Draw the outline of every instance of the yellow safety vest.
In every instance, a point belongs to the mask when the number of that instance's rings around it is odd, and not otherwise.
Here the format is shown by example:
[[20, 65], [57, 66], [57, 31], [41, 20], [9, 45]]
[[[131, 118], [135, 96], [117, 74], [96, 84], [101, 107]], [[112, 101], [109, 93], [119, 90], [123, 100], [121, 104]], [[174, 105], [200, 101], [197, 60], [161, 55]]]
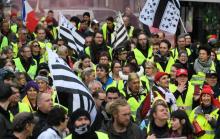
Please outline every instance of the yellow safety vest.
[[[178, 59], [178, 55], [179, 53], [177, 49], [178, 48], [175, 48], [171, 50], [172, 55], [175, 61], [176, 60]], [[186, 48], [187, 53], [188, 57], [191, 55], [191, 50], [188, 48]]]
[[12, 30], [10, 31], [16, 34], [18, 30], [16, 29], [18, 29], [18, 25], [17, 24], [13, 24], [13, 26], [12, 24], [10, 29]]
[[165, 71], [163, 69], [160, 64], [161, 63], [156, 62], [157, 69], [161, 72], [165, 72], [168, 73], [169, 74], [171, 70], [172, 66], [175, 62], [173, 58], [170, 56], [167, 64], [166, 67]]
[[3, 37], [2, 40], [0, 50], [1, 53], [3, 49], [8, 47], [9, 45], [9, 41], [7, 37], [5, 36], [1, 36]]
[[[191, 123], [192, 123], [194, 119], [198, 122], [199, 126], [204, 130], [205, 130], [206, 133], [202, 136], [200, 137], [196, 137], [196, 139], [214, 139], [215, 134], [214, 130], [216, 129], [213, 129], [203, 114], [196, 114], [195, 111], [199, 108], [201, 108], [201, 106], [199, 106], [195, 108], [191, 113], [189, 118]], [[218, 113], [219, 109], [215, 108], [210, 114], [210, 116], [216, 120], [217, 120], [219, 115]]]
[[[188, 84], [188, 88], [185, 100], [185, 103], [183, 103], [183, 101], [180, 95], [177, 99], [176, 97], [176, 103], [178, 107], [184, 107], [185, 110], [188, 116], [189, 116], [192, 110], [193, 99], [194, 91], [195, 90], [193, 85], [189, 82]], [[175, 90], [171, 90], [174, 92], [172, 92], [173, 94], [176, 90], [174, 91]], [[177, 89], [177, 87], [175, 88]]]
[[13, 57], [16, 58], [18, 54], [19, 48], [18, 47], [18, 43], [15, 43], [11, 42], [13, 54]]
[[35, 75], [36, 75], [37, 67], [37, 63], [35, 59], [33, 59], [34, 63], [32, 66], [31, 64], [28, 71], [25, 70], [21, 62], [20, 58], [18, 58], [14, 59], [14, 60], [16, 68], [19, 72], [27, 72], [27, 74], [32, 78], [30, 79], [34, 79]]
[[[190, 83], [191, 81], [192, 85], [198, 85], [202, 86], [205, 80], [205, 76], [207, 76], [205, 74], [207, 73], [199, 72], [198, 73], [193, 75], [191, 78]], [[213, 61], [212, 60], [212, 64], [210, 68], [211, 71], [216, 71], [215, 65]]]
[[56, 27], [53, 27], [51, 31], [50, 32], [52, 35], [54, 40], [56, 40], [58, 35], [58, 33], [56, 32], [58, 32]]
[[135, 55], [135, 59], [137, 60], [138, 65], [141, 65], [142, 64], [144, 60], [149, 59], [152, 57], [153, 51], [153, 50], [151, 45], [150, 48], [148, 50], [148, 57], [145, 57], [142, 53], [141, 51], [136, 48], [133, 49], [134, 55]]
[[[113, 82], [106, 87], [106, 91], [111, 87], [115, 87], [121, 92], [123, 92], [122, 90], [124, 89], [124, 81], [122, 80], [116, 81], [114, 80]], [[125, 94], [124, 93], [121, 95], [125, 96]]]
[[128, 31], [128, 37], [131, 38], [132, 38], [133, 34], [134, 28], [133, 26], [130, 26], [130, 29]]
[[[106, 43], [107, 40], [107, 23], [104, 23], [102, 26], [103, 38]], [[113, 38], [113, 33], [111, 33], [111, 41]], [[116, 24], [114, 23], [113, 23], [114, 25]]]
[[[95, 132], [98, 137], [98, 139], [109, 139], [108, 134], [102, 132], [96, 131]], [[72, 139], [72, 134], [69, 135], [63, 139]]]
[[[31, 111], [28, 105], [24, 103], [20, 102], [18, 102], [18, 109], [19, 109], [18, 113], [25, 112], [31, 112]], [[13, 121], [14, 117], [14, 116], [10, 111], [10, 121]]]
[[[85, 52], [91, 59], [90, 47], [91, 46], [89, 46], [85, 48]], [[112, 48], [109, 46], [106, 47], [109, 49], [108, 51], [111, 58], [112, 60]]]

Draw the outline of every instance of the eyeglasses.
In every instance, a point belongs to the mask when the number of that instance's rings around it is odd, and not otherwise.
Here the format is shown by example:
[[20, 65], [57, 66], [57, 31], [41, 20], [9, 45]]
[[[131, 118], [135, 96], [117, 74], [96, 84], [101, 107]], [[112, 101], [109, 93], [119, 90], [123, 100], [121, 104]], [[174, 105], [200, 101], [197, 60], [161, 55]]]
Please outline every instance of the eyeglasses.
[[35, 44], [37, 45], [32, 45], [35, 47], [39, 47], [41, 45]]

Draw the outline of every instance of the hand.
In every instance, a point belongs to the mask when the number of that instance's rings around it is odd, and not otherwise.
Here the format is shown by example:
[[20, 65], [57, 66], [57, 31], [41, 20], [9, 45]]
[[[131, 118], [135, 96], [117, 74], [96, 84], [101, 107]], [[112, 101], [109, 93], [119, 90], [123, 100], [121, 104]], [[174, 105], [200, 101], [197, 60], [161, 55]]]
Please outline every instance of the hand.
[[179, 84], [177, 89], [181, 94], [185, 89], [186, 91], [186, 85], [184, 84]]
[[149, 136], [145, 139], [156, 139], [156, 137], [153, 133], [152, 135]]
[[212, 119], [212, 118], [209, 114], [205, 114], [205, 118], [208, 119], [206, 120], [210, 122]]

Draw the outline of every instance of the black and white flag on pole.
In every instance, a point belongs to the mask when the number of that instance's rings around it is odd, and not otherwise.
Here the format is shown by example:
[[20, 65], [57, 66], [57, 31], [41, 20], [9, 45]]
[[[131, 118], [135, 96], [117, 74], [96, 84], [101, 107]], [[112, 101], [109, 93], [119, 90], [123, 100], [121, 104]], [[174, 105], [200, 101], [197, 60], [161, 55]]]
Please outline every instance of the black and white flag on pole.
[[[94, 122], [97, 112], [94, 100], [90, 93], [88, 89], [80, 80], [77, 75], [75, 75], [73, 71], [70, 68], [65, 62], [62, 58], [59, 57], [56, 53], [49, 49], [47, 49], [48, 53], [48, 59], [49, 59], [48, 63], [53, 80], [53, 84], [56, 88], [57, 92], [63, 92], [72, 94], [70, 95], [72, 99], [70, 104], [71, 104], [70, 108], [69, 109], [70, 111], [74, 111], [78, 109], [78, 108], [82, 108], [89, 112], [90, 114], [92, 123]], [[67, 101], [70, 98], [66, 98]]]
[[116, 24], [114, 32], [114, 37], [112, 41], [112, 43], [113, 49], [114, 49], [121, 45], [127, 40], [128, 40], [128, 34], [125, 26], [123, 21], [121, 13], [119, 12], [117, 17], [116, 20]]
[[65, 18], [62, 14], [60, 14], [59, 19], [59, 37], [63, 39], [64, 39], [65, 42], [67, 42], [67, 46], [73, 49], [79, 54], [83, 52], [84, 52], [84, 48], [85, 40], [77, 31], [77, 28], [71, 23], [70, 22], [70, 21]]
[[178, 24], [180, 16], [180, 5], [179, 0], [147, 0], [147, 1], [142, 10], [140, 13], [139, 19], [142, 23], [159, 29], [170, 33], [175, 34]]

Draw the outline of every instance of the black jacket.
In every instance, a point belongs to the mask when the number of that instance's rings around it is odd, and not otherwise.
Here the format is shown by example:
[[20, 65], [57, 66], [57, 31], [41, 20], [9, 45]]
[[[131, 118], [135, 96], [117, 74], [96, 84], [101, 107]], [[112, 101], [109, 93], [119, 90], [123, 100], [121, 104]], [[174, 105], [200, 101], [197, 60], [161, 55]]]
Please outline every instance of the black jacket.
[[108, 126], [102, 128], [101, 131], [107, 134], [108, 134], [109, 138], [112, 139], [124, 139], [122, 138], [127, 139], [145, 139], [144, 134], [137, 125], [131, 122], [130, 122], [129, 126], [128, 126], [126, 131], [123, 133], [117, 133], [114, 129], [112, 123], [113, 122], [108, 122], [110, 123], [106, 125]]
[[4, 139], [9, 138], [13, 136], [12, 126], [10, 122], [10, 116], [9, 112], [5, 110], [0, 106], [0, 139]]

